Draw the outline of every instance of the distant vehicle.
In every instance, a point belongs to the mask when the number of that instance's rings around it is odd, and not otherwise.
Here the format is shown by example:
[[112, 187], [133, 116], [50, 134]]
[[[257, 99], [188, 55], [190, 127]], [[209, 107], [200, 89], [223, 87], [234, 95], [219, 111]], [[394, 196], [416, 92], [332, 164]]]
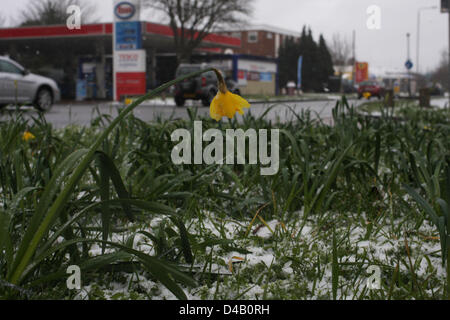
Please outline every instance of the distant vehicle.
[[383, 96], [384, 98], [385, 92], [384, 85], [376, 81], [364, 81], [359, 84], [358, 89], [358, 98], [361, 99], [364, 95], [366, 93], [370, 93], [371, 97], [376, 97], [380, 100]]
[[434, 84], [430, 84], [428, 87], [430, 91], [430, 95], [433, 96], [440, 96], [444, 95], [444, 92], [441, 85], [438, 83], [433, 83]]
[[354, 84], [352, 80], [347, 79], [343, 79], [342, 81], [342, 85], [343, 91], [345, 94], [357, 93], [357, 88]]
[[[216, 95], [218, 90], [217, 85], [217, 78], [214, 72], [207, 72], [197, 77], [185, 80], [175, 86], [175, 101], [177, 106], [181, 107], [185, 105], [186, 100], [190, 99], [195, 100], [201, 100], [204, 107], [209, 106]], [[177, 78], [191, 73], [213, 67], [212, 65], [204, 64], [181, 64], [176, 71], [176, 76]], [[233, 93], [240, 95], [240, 91], [236, 82], [224, 76], [228, 89]]]
[[52, 107], [53, 103], [60, 100], [60, 91], [55, 81], [49, 78], [30, 73], [29, 71], [16, 62], [6, 57], [0, 57], [0, 108], [13, 103], [25, 104], [30, 103], [37, 109], [41, 111], [47, 111]]

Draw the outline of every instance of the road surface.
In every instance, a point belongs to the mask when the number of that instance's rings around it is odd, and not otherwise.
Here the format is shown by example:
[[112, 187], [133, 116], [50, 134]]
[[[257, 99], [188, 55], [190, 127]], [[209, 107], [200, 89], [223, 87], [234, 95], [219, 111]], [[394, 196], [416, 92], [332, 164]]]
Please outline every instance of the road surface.
[[[55, 104], [52, 109], [44, 114], [46, 121], [51, 124], [56, 128], [61, 128], [71, 125], [89, 126], [92, 120], [98, 117], [99, 114], [108, 115], [115, 117], [118, 113], [118, 108], [123, 107], [121, 104], [109, 103], [84, 103], [62, 104]], [[332, 117], [332, 109], [335, 107], [336, 101], [305, 101], [301, 102], [267, 103], [253, 103], [250, 109], [246, 110], [256, 116], [263, 114], [268, 108], [273, 107], [267, 114], [265, 118], [274, 121], [284, 121], [292, 119], [294, 115], [291, 110], [293, 110], [297, 113], [309, 110], [313, 118], [320, 118], [325, 121], [329, 121]], [[159, 117], [166, 119], [188, 119], [187, 107], [197, 109], [198, 115], [209, 116], [209, 107], [204, 107], [198, 102], [188, 102], [186, 107], [181, 108], [173, 106], [170, 100], [165, 101], [159, 100], [147, 102], [137, 107], [134, 111], [135, 116], [147, 122], [149, 122]], [[6, 121], [12, 117], [16, 112], [15, 107], [8, 107], [0, 113], [0, 121]], [[39, 115], [32, 107], [22, 107], [25, 119], [30, 119]], [[352, 100], [350, 103], [358, 104], [361, 102]]]

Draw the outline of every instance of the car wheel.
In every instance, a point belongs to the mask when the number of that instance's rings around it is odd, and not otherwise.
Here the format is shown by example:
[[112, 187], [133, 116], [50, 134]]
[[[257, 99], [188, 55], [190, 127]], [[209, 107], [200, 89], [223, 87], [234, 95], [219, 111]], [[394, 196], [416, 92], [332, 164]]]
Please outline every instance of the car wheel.
[[45, 112], [50, 110], [53, 104], [53, 98], [51, 90], [47, 88], [40, 88], [38, 92], [36, 97], [35, 104], [36, 109], [37, 109], [42, 112]]
[[241, 96], [241, 93], [239, 89], [236, 89], [236, 91], [235, 89], [233, 93], [237, 95]]
[[0, 110], [6, 107], [8, 105], [4, 104], [0, 104]]
[[178, 107], [182, 107], [184, 106], [186, 101], [183, 97], [177, 96], [175, 98], [175, 102], [177, 106]]

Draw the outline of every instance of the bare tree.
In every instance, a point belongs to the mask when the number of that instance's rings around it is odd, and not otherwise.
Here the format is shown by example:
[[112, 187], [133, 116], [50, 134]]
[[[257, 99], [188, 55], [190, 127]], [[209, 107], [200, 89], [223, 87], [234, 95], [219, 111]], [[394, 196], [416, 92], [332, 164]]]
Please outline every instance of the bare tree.
[[236, 24], [242, 22], [244, 17], [250, 14], [253, 0], [144, 0], [145, 7], [153, 9], [163, 13], [168, 20], [171, 28], [174, 34], [174, 41], [177, 57], [179, 62], [190, 60], [193, 50], [198, 47], [208, 34], [220, 27]]
[[7, 20], [0, 12], [0, 27], [5, 27], [7, 24]]
[[95, 21], [95, 15], [96, 9], [95, 5], [84, 0], [32, 0], [26, 9], [22, 10], [21, 15], [22, 26], [43, 25], [65, 24], [68, 17], [67, 8], [71, 5], [78, 5], [81, 10], [81, 19], [82, 23], [87, 23]]
[[340, 66], [344, 66], [348, 65], [351, 59], [352, 49], [351, 45], [346, 38], [341, 36], [339, 33], [335, 33], [332, 38], [330, 49], [333, 61], [334, 64]]

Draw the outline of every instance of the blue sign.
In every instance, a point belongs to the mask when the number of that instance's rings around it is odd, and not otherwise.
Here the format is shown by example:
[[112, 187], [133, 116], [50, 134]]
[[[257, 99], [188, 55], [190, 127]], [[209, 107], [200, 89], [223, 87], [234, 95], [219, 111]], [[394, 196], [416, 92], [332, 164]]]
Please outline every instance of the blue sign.
[[408, 60], [405, 64], [405, 67], [409, 70], [411, 70], [413, 67], [414, 66], [412, 62], [410, 61], [412, 60]]
[[272, 74], [270, 72], [266, 72], [264, 73], [260, 73], [260, 81], [263, 82], [272, 82]]
[[298, 72], [297, 78], [298, 76], [298, 81], [297, 85], [298, 89], [301, 89], [302, 83], [302, 68], [303, 56], [300, 56], [298, 60], [298, 69], [297, 74]]
[[116, 50], [136, 50], [142, 48], [142, 42], [141, 23], [137, 21], [138, 22], [117, 22], [115, 25], [116, 31], [115, 29], [116, 39]]
[[85, 99], [87, 96], [87, 80], [81, 79], [77, 79], [76, 86], [76, 99], [77, 101], [81, 101]]

